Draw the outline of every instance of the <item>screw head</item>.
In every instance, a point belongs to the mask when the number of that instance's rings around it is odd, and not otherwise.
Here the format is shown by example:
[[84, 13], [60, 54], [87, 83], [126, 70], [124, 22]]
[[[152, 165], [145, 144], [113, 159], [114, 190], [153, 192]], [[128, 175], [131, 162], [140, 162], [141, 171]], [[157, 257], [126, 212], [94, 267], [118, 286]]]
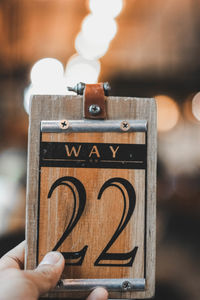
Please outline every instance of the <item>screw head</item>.
[[67, 129], [69, 126], [69, 122], [66, 120], [61, 120], [59, 124], [60, 128], [63, 129]]
[[124, 281], [122, 284], [122, 289], [126, 291], [131, 289], [131, 283], [128, 281]]
[[68, 91], [72, 91], [76, 93], [78, 94], [76, 95], [83, 95], [83, 94], [85, 87], [85, 83], [80, 82], [78, 83], [73, 87], [67, 87]]
[[89, 106], [89, 110], [88, 108], [90, 114], [93, 115], [98, 115], [101, 111], [101, 110], [100, 106], [96, 104], [93, 104]]
[[122, 121], [120, 126], [123, 131], [128, 131], [130, 127], [130, 124], [126, 121]]
[[109, 91], [110, 93], [111, 88], [110, 84], [108, 82], [104, 82], [103, 85], [105, 96], [109, 96]]
[[59, 288], [64, 286], [63, 281], [61, 280], [59, 280], [56, 286], [56, 288]]

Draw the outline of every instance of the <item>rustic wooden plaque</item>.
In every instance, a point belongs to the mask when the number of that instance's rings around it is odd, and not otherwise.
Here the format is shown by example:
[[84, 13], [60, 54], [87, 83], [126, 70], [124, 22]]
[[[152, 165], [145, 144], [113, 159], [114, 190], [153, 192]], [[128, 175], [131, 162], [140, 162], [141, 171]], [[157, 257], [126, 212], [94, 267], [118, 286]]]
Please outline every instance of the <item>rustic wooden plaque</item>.
[[155, 267], [156, 172], [156, 111], [154, 99], [123, 98], [119, 97], [107, 97], [107, 120], [87, 120], [82, 118], [82, 96], [33, 96], [30, 117], [27, 198], [27, 218], [26, 233], [27, 243], [26, 264], [27, 268], [34, 268], [48, 251], [54, 250], [61, 251], [65, 258], [66, 266], [62, 276], [62, 286], [49, 293], [48, 297], [67, 298], [85, 298], [95, 286], [104, 286], [109, 292], [109, 298], [148, 298], [154, 295]]

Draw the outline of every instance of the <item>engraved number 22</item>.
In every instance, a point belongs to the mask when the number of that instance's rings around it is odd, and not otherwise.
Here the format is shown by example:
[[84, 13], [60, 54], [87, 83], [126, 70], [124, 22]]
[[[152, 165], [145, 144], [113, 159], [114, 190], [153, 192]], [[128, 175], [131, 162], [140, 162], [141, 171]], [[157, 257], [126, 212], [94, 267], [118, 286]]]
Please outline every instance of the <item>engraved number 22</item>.
[[[124, 207], [121, 220], [114, 234], [95, 262], [93, 266], [132, 266], [138, 249], [138, 247], [136, 247], [131, 251], [127, 253], [109, 253], [107, 252], [120, 235], [127, 225], [133, 213], [135, 208], [135, 204], [136, 200], [135, 191], [133, 187], [129, 181], [123, 178], [112, 178], [106, 181], [101, 188], [98, 195], [98, 199], [100, 199], [104, 191], [108, 188], [113, 186], [119, 189], [123, 196], [124, 203]], [[56, 187], [63, 185], [68, 187], [71, 191], [73, 195], [74, 201], [74, 207], [73, 211], [72, 216], [69, 223], [64, 232], [52, 250], [54, 251], [58, 249], [69, 235], [72, 231], [80, 219], [85, 207], [86, 199], [86, 192], [84, 187], [82, 183], [77, 179], [73, 177], [66, 176], [58, 179], [53, 184], [50, 189], [48, 195], [49, 200], [52, 194]], [[62, 252], [65, 259], [76, 260], [76, 262], [66, 262], [66, 265], [82, 265], [88, 246], [86, 245], [80, 251], [76, 252]], [[77, 201], [76, 194], [74, 189], [76, 189], [78, 193], [79, 203], [77, 211], [76, 210]], [[109, 260], [116, 261], [116, 263], [104, 262]], [[128, 196], [128, 200], [125, 194], [123, 189], [124, 187], [126, 191]], [[119, 263], [119, 261], [126, 261], [129, 261], [125, 263]]]

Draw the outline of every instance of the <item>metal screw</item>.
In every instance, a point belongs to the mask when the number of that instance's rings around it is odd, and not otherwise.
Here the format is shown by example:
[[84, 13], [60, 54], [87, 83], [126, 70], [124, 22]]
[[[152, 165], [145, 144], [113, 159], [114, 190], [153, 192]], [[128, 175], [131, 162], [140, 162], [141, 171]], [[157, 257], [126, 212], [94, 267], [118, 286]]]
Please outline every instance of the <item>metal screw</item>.
[[90, 114], [93, 115], [98, 115], [101, 111], [101, 110], [100, 106], [96, 104], [93, 104], [89, 106], [89, 110], [88, 108]]
[[59, 288], [64, 286], [63, 281], [61, 280], [59, 280], [56, 286], [56, 288]]
[[122, 289], [126, 291], [126, 290], [130, 290], [131, 288], [131, 283], [128, 281], [124, 281], [122, 284]]
[[105, 96], [109, 96], [109, 91], [110, 93], [111, 88], [110, 84], [108, 82], [104, 82], [103, 84], [104, 92]]
[[126, 121], [122, 121], [120, 127], [123, 131], [128, 131], [130, 127], [130, 124]]
[[73, 87], [67, 87], [68, 91], [72, 91], [76, 93], [78, 94], [76, 95], [83, 95], [83, 92], [85, 88], [85, 83], [80, 82]]
[[67, 120], [64, 120], [60, 121], [59, 125], [61, 129], [67, 129], [69, 126], [69, 122]]

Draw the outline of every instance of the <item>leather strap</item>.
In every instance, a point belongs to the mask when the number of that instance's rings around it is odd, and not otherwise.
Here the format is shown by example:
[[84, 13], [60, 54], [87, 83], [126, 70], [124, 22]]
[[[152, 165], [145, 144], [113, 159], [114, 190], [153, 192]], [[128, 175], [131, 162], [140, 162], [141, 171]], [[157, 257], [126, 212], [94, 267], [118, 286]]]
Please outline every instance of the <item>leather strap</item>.
[[[83, 109], [84, 117], [88, 119], [105, 119], [106, 117], [106, 111], [105, 102], [106, 98], [104, 92], [103, 83], [99, 83], [95, 84], [86, 84], [85, 86], [83, 98]], [[100, 112], [97, 114], [91, 114], [89, 110], [91, 106], [91, 105], [95, 105], [99, 107], [100, 107]]]

